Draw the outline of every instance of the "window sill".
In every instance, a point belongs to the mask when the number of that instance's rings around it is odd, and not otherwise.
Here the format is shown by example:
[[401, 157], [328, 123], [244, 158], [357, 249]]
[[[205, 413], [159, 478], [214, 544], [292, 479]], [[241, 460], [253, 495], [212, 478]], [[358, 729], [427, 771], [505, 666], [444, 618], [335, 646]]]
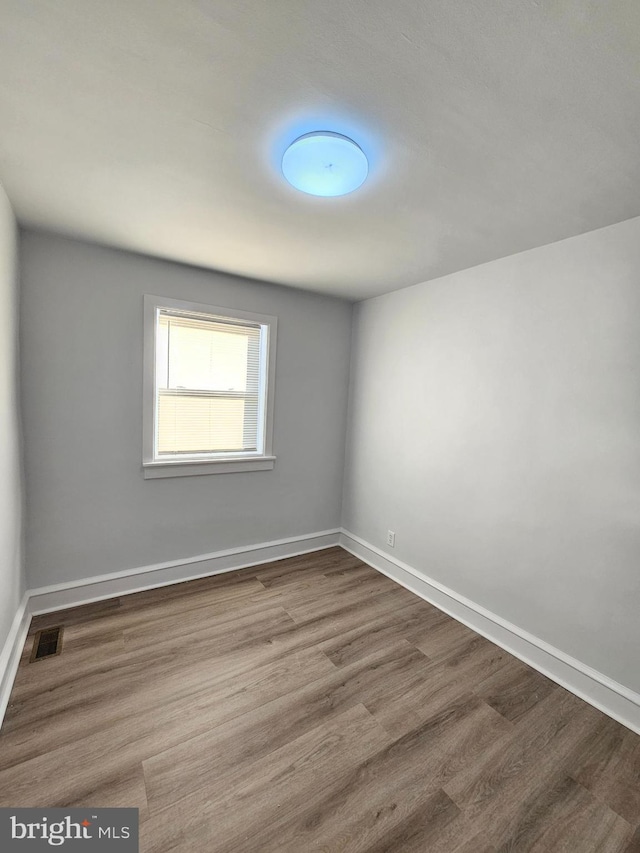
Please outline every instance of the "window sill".
[[275, 456], [255, 456], [257, 457], [231, 458], [215, 460], [208, 459], [204, 460], [194, 460], [158, 462], [143, 462], [144, 479], [148, 479], [231, 473], [270, 470], [274, 468]]

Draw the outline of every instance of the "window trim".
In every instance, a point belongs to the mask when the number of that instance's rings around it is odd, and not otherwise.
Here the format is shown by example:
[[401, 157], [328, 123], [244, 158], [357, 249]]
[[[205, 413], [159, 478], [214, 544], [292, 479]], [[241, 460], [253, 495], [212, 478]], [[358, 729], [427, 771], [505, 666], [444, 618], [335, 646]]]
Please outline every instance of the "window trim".
[[[144, 479], [267, 470], [273, 469], [275, 460], [272, 447], [273, 433], [275, 365], [277, 328], [277, 317], [153, 295], [145, 293], [143, 311], [143, 466]], [[247, 321], [268, 327], [265, 345], [264, 412], [259, 425], [263, 430], [262, 452], [238, 452], [216, 457], [158, 459], [154, 457], [156, 357], [156, 326], [157, 314], [160, 309], [197, 313], [237, 321]]]

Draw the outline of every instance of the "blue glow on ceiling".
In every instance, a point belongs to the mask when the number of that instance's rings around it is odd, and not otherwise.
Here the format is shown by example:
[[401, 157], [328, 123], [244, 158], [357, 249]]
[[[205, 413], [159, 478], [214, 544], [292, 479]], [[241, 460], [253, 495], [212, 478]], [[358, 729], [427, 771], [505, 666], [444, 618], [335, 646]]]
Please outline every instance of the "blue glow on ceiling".
[[282, 159], [282, 172], [289, 183], [300, 191], [317, 196], [329, 197], [345, 195], [360, 187], [368, 175], [369, 167], [367, 158], [362, 150], [355, 142], [344, 135], [329, 131], [315, 131], [299, 137], [287, 148]]

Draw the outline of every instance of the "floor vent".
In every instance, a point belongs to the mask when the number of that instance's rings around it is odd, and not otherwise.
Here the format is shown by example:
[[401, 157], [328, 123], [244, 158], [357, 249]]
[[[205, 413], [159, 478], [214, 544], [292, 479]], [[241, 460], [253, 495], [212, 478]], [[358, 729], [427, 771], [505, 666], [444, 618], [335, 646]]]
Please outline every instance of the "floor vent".
[[38, 632], [35, 637], [30, 662], [34, 662], [46, 658], [61, 654], [62, 646], [63, 627], [59, 626], [53, 628], [45, 629]]

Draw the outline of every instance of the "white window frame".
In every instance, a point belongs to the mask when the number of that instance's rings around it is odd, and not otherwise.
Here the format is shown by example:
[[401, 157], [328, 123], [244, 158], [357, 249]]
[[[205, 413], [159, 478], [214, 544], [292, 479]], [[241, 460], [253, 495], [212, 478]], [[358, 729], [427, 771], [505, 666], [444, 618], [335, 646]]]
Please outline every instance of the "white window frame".
[[[273, 435], [274, 391], [277, 321], [277, 317], [146, 294], [144, 298], [143, 409], [143, 471], [144, 479], [266, 470], [273, 469], [275, 460], [272, 447]], [[200, 314], [222, 320], [246, 321], [266, 327], [267, 334], [263, 336], [263, 385], [260, 396], [259, 447], [258, 451], [196, 457], [158, 458], [155, 453], [156, 399], [156, 336], [158, 312], [162, 309], [196, 315]]]

